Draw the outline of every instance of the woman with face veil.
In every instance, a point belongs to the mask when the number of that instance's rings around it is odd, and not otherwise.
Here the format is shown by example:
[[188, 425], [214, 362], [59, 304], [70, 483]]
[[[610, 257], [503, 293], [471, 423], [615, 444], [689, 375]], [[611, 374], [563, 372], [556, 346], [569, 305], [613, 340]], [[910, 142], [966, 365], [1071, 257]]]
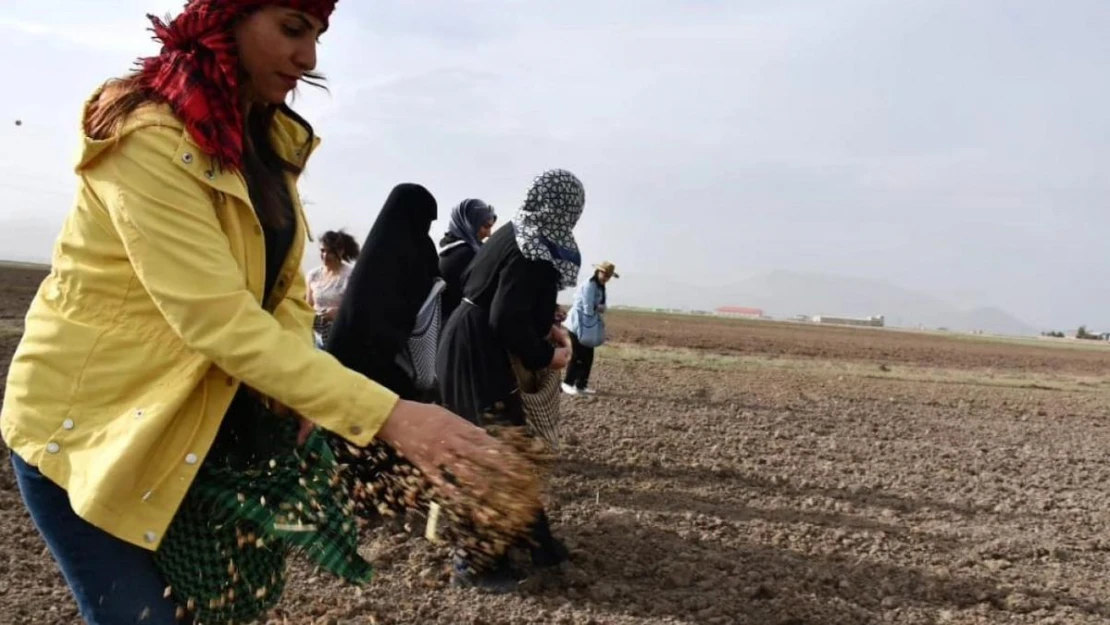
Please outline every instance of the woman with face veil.
[[325, 348], [343, 364], [391, 390], [404, 399], [420, 400], [421, 394], [409, 373], [396, 360], [413, 332], [417, 316], [439, 275], [437, 250], [428, 233], [432, 222], [437, 218], [437, 201], [423, 186], [402, 183], [393, 189], [365, 241], [348, 282], [348, 287]]
[[[394, 188], [385, 202], [361, 249], [325, 348], [345, 366], [379, 383], [408, 400], [422, 400], [425, 394], [418, 388], [412, 375], [399, 364], [398, 357], [412, 334], [420, 311], [438, 277], [438, 255], [428, 232], [437, 215], [437, 201], [423, 186], [402, 183]], [[340, 437], [331, 435], [329, 441], [340, 462], [350, 468], [349, 478], [355, 491], [362, 493], [370, 486], [381, 486], [398, 477], [398, 469], [401, 463], [395, 449], [378, 441], [361, 448], [350, 445]], [[359, 517], [368, 518], [376, 516], [385, 500], [378, 494], [364, 498], [356, 498]], [[405, 514], [401, 506], [392, 505], [392, 513]]]

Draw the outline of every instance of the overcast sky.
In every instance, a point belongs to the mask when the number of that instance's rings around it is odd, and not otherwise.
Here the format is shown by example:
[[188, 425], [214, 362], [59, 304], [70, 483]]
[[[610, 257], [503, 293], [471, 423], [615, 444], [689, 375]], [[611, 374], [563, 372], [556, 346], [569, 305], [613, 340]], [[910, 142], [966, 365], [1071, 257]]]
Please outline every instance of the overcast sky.
[[[698, 283], [726, 283], [769, 269], [815, 271], [886, 280], [966, 305], [997, 305], [1036, 324], [1110, 326], [1106, 241], [1110, 231], [1110, 1], [1088, 0], [342, 0], [319, 50], [319, 68], [329, 77], [330, 94], [304, 90], [295, 104], [324, 139], [302, 183], [315, 232], [344, 226], [361, 238], [392, 185], [406, 180], [425, 184], [440, 200], [437, 240], [450, 206], [465, 197], [482, 197], [509, 220], [535, 174], [552, 166], [575, 170], [587, 188], [587, 207], [577, 233], [587, 262], [610, 258], [626, 273], [676, 275]], [[70, 202], [80, 103], [99, 82], [126, 71], [135, 57], [155, 52], [143, 14], [177, 11], [181, 0], [40, 0], [0, 4], [0, 53], [7, 79], [0, 105], [0, 240], [4, 256], [43, 260]]]

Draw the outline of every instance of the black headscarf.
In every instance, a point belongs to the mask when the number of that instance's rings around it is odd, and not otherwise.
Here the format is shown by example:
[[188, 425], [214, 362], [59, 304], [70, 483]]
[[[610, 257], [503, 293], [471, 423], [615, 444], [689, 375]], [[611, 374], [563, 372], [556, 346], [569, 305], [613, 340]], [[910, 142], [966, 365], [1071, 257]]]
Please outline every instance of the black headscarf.
[[406, 183], [397, 186], [392, 190], [366, 239], [351, 273], [345, 294], [325, 348], [344, 365], [391, 389], [405, 399], [416, 399], [417, 393], [412, 381], [396, 362], [396, 357], [413, 331], [417, 315], [439, 273], [437, 249], [429, 234], [430, 225], [437, 217], [437, 202], [429, 191], [420, 185]]

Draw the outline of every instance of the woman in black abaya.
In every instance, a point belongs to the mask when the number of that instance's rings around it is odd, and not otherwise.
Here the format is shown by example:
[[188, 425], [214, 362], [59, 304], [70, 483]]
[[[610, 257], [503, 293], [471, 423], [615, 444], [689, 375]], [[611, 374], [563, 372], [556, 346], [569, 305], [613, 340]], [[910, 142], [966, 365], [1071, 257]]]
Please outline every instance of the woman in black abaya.
[[404, 399], [417, 400], [425, 399], [409, 373], [397, 360], [414, 330], [417, 315], [439, 276], [437, 250], [429, 234], [431, 224], [437, 217], [437, 201], [424, 187], [413, 184], [400, 184], [391, 192], [364, 243], [349, 279], [345, 296], [324, 348], [346, 366], [391, 389]]
[[[423, 186], [402, 183], [392, 190], [367, 237], [351, 273], [345, 295], [324, 348], [345, 366], [388, 388], [407, 400], [426, 401], [426, 393], [418, 388], [412, 375], [397, 360], [412, 334], [419, 313], [438, 277], [438, 255], [428, 230], [437, 216], [437, 201]], [[391, 446], [378, 442], [359, 450], [333, 434], [330, 441], [339, 461], [349, 467], [354, 489], [361, 496], [356, 498], [356, 511], [362, 518], [374, 518], [388, 508], [388, 514], [402, 515], [404, 511], [396, 495], [403, 477], [397, 469], [404, 464]], [[388, 493], [393, 501], [385, 500]]]
[[[510, 361], [515, 358], [529, 371], [565, 368], [571, 355], [566, 331], [555, 324], [557, 291], [575, 285], [581, 261], [573, 231], [584, 207], [584, 190], [578, 178], [566, 170], [550, 170], [537, 178], [514, 219], [494, 234], [480, 249], [463, 276], [463, 299], [444, 327], [436, 366], [443, 406], [480, 425], [526, 425], [519, 385]], [[514, 579], [506, 557], [490, 568], [471, 566], [464, 554], [456, 562], [456, 582], [496, 590], [512, 588]], [[538, 567], [557, 564], [566, 558], [566, 548], [552, 535], [546, 514], [541, 510], [532, 528], [532, 560]]]

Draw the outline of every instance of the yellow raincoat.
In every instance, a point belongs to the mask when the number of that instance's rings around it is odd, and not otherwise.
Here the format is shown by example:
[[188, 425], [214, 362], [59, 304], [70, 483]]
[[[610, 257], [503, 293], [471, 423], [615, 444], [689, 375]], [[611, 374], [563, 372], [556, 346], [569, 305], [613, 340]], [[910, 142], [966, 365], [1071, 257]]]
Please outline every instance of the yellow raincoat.
[[[286, 174], [297, 217], [297, 234], [274, 291], [286, 291], [272, 316], [260, 304], [265, 277], [265, 251], [262, 233], [241, 174], [215, 170], [168, 107], [149, 105], [132, 114], [116, 138], [96, 141], [83, 135], [76, 202], [54, 246], [52, 268], [29, 308], [25, 333], [11, 363], [0, 420], [0, 434], [13, 451], [67, 491], [74, 510], [82, 518], [120, 539], [153, 550], [157, 548], [213, 441], [232, 398], [242, 382], [356, 444], [367, 445], [397, 403], [396, 394], [346, 368], [312, 343], [313, 310], [305, 302], [305, 283], [300, 268], [307, 230], [294, 176]], [[300, 125], [278, 113], [273, 130], [275, 149], [288, 161], [303, 164], [316, 146]]]

